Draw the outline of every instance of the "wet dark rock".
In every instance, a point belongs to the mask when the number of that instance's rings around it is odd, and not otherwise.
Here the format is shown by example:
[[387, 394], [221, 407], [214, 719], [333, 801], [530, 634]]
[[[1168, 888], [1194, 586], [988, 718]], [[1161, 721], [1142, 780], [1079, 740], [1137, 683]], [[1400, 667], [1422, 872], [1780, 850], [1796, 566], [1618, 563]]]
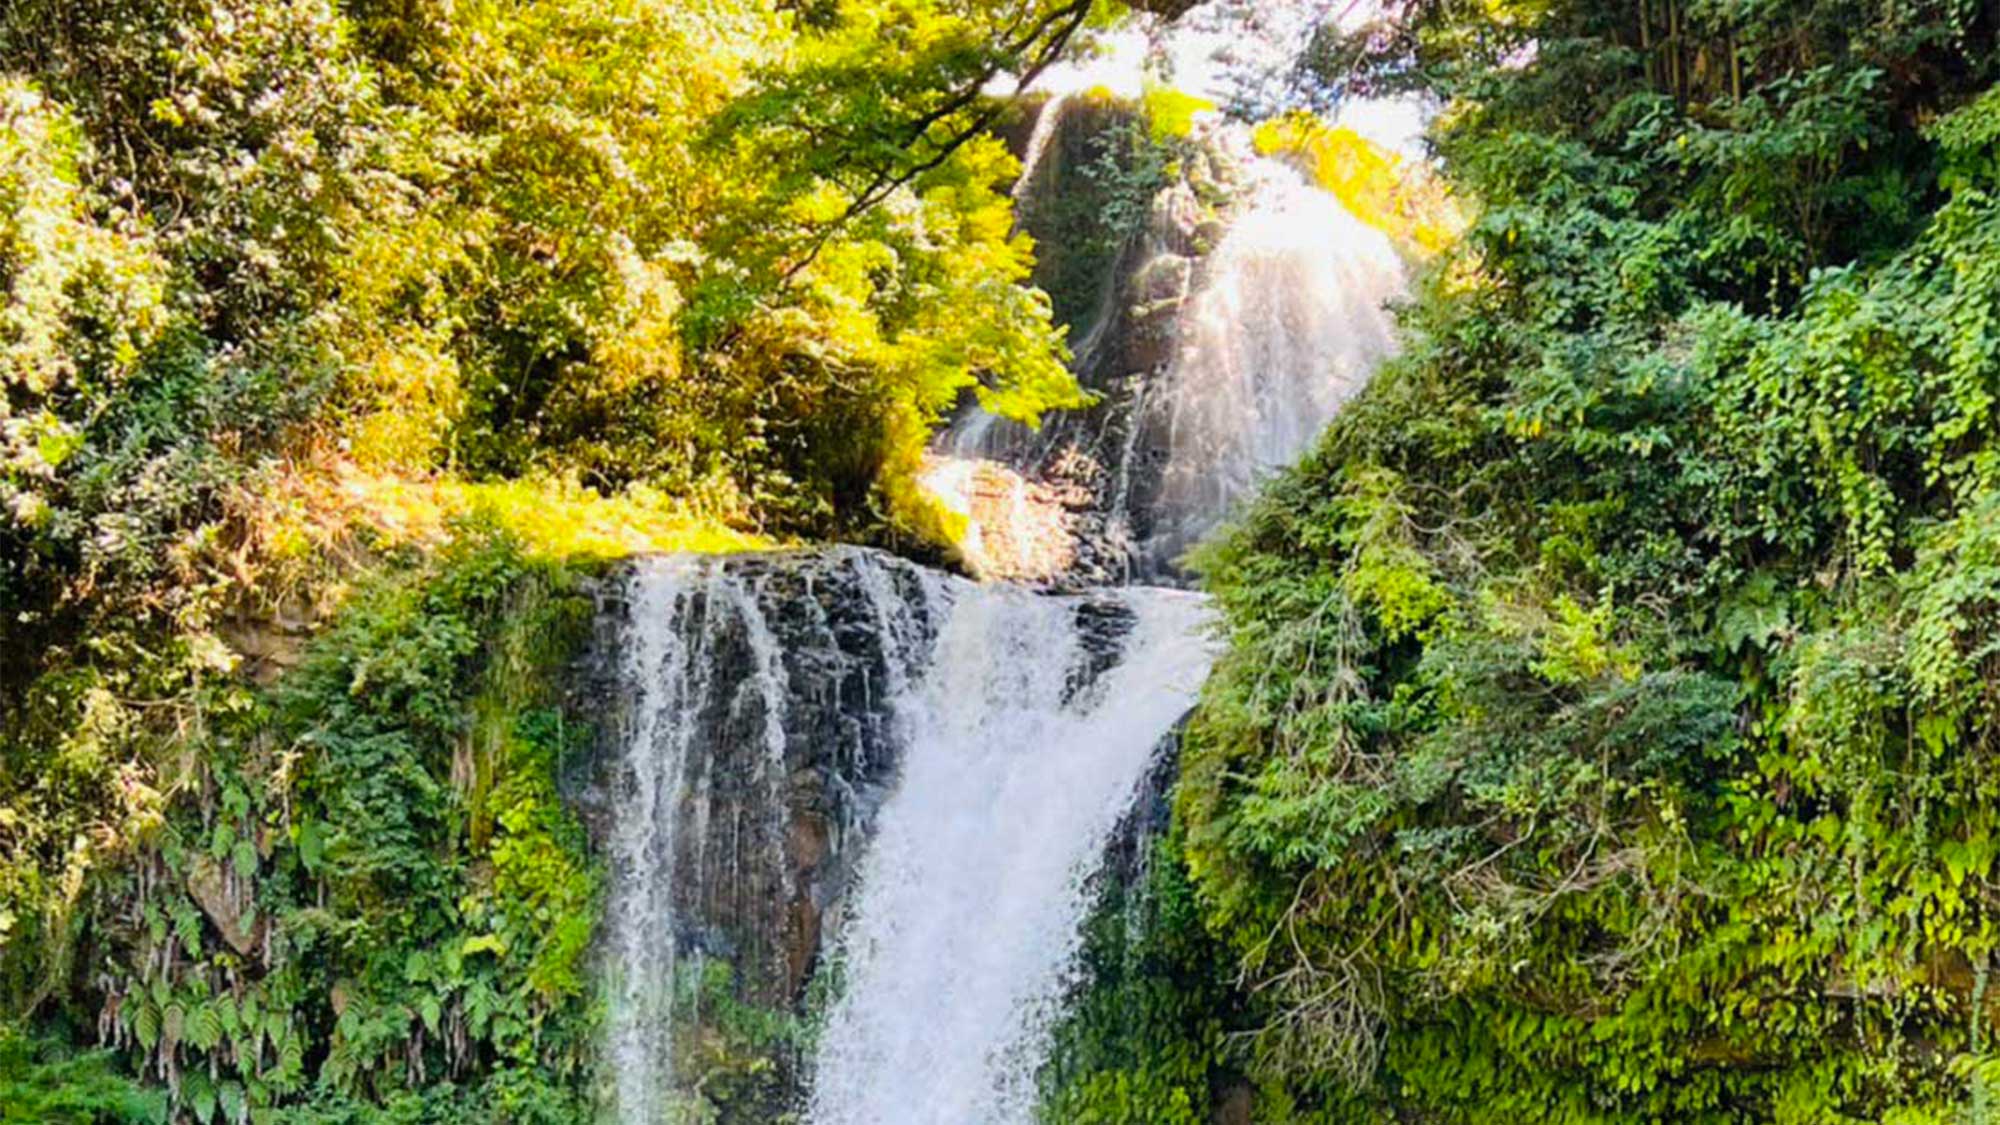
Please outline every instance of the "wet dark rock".
[[1167, 301], [1178, 303], [1187, 296], [1193, 263], [1190, 258], [1172, 253], [1162, 253], [1143, 265], [1131, 283], [1137, 299], [1143, 304]]
[[[777, 648], [787, 689], [774, 701], [758, 690], [759, 661], [741, 616], [706, 611], [712, 689], [691, 737], [688, 784], [681, 816], [700, 831], [682, 831], [676, 857], [675, 915], [682, 949], [731, 959], [746, 1001], [784, 1009], [801, 996], [820, 947], [823, 920], [852, 884], [859, 847], [893, 778], [898, 755], [885, 702], [896, 659], [863, 582], [881, 575], [908, 612], [919, 645], [934, 628], [915, 566], [850, 550], [743, 555], [724, 563], [732, 579], [752, 592], [756, 610]], [[600, 588], [598, 623], [585, 678], [593, 698], [604, 701], [599, 749], [570, 775], [572, 797], [598, 842], [606, 842], [622, 796], [618, 768], [624, 740], [629, 738], [639, 686], [623, 682], [631, 603], [626, 578], [614, 577]], [[783, 728], [785, 760], [777, 810], [768, 777], [766, 724], [773, 708]]]
[[[719, 569], [702, 597], [720, 603], [723, 588], [744, 591], [781, 666], [784, 691], [775, 702], [762, 694], [758, 653], [742, 605], [689, 607], [681, 627], [705, 629], [711, 686], [694, 720], [680, 805], [671, 916], [678, 955], [728, 959], [734, 968], [737, 1000], [773, 1011], [800, 1011], [856, 881], [857, 869], [904, 752], [891, 704], [894, 685], [924, 670], [955, 581], [878, 552], [840, 548], [737, 556], [708, 564]], [[631, 801], [624, 766], [642, 687], [627, 681], [634, 600], [630, 571], [600, 581], [596, 630], [575, 690], [599, 712], [599, 743], [587, 759], [566, 763], [565, 789], [601, 850], [608, 851], [621, 812]], [[1109, 593], [1076, 601], [1077, 663], [1069, 678], [1071, 692], [1085, 692], [1118, 661], [1135, 623], [1130, 607]], [[775, 717], [784, 730], [783, 768], [774, 789], [766, 724]]]
[[1254, 1090], [1248, 1083], [1239, 1081], [1224, 1087], [1216, 1096], [1212, 1119], [1216, 1125], [1253, 1125]]

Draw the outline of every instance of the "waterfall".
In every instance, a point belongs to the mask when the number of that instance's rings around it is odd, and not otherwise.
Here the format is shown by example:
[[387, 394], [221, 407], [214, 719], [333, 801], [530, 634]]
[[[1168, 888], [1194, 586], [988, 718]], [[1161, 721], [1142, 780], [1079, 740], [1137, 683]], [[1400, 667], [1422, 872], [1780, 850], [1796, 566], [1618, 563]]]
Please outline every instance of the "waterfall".
[[873, 551], [834, 549], [721, 559], [642, 558], [625, 575], [614, 647], [624, 703], [602, 796], [612, 871], [605, 939], [607, 1097], [623, 1125], [683, 1120], [685, 1058], [698, 1051], [700, 970], [714, 959], [732, 964], [744, 994], [774, 1009], [791, 1008], [819, 961], [824, 916], [848, 919], [832, 951], [846, 985], [828, 1016], [815, 1059], [798, 1059], [799, 1076], [815, 1075], [811, 1105], [815, 1122], [1011, 1122], [1028, 1115], [1040, 1037], [1065, 987], [1092, 871], [1162, 740], [1191, 704], [1210, 659], [1202, 600], [1184, 592], [1132, 588], [1062, 596], [944, 576]]
[[[758, 711], [769, 790], [782, 768], [784, 687], [778, 680], [775, 642], [752, 597], [712, 565], [690, 558], [643, 559], [634, 575], [631, 626], [625, 647], [624, 679], [636, 692], [622, 765], [621, 807], [610, 846], [615, 875], [606, 921], [613, 968], [607, 1051], [623, 1121], [651, 1120], [641, 1108], [665, 1104], [672, 1071], [672, 1044], [678, 964], [676, 895], [683, 862], [683, 826], [688, 827], [696, 865], [707, 841], [706, 821], [711, 808], [711, 764], [698, 755], [702, 713], [717, 705], [739, 714], [752, 707]], [[718, 642], [731, 627], [748, 642], [754, 659], [754, 673], [735, 684], [719, 680]]]
[[854, 833], [892, 774], [895, 754], [886, 704], [920, 676], [928, 656], [934, 606], [945, 598], [945, 578], [882, 555], [839, 549], [793, 557], [639, 559], [624, 577], [622, 620], [605, 646], [615, 654], [622, 715], [599, 801], [612, 871], [604, 937], [606, 1097], [626, 1125], [675, 1120], [677, 1054], [686, 1052], [681, 1032], [698, 1017], [698, 968], [710, 954], [730, 960], [747, 994], [773, 1007], [789, 1006], [817, 956], [821, 906], [848, 874], [838, 861], [819, 855]]
[[[1188, 708], [1209, 660], [1197, 598], [1135, 586], [1108, 594], [1132, 616], [1112, 663], [1079, 691], [1080, 641], [1068, 600], [990, 584], [956, 590], [926, 674], [896, 706], [907, 744], [899, 783], [882, 808], [839, 950], [843, 988], [820, 1034], [807, 1120], [814, 1125], [1010, 1125], [1033, 1120], [1037, 1070], [1078, 949], [1087, 883], [1161, 740]], [[1403, 263], [1388, 240], [1286, 164], [1245, 157], [1240, 200], [1220, 241], [1197, 265], [1187, 256], [1180, 196], [1164, 193], [1135, 275], [1106, 289], [1177, 306], [1169, 358], [1150, 375], [1135, 372], [1095, 445], [1111, 459], [1097, 502], [1108, 510], [1112, 543], [1127, 543], [1140, 574], [1159, 574], [1272, 471], [1296, 459], [1394, 346], [1388, 302], [1403, 293]], [[1022, 474], [1036, 473], [1060, 436], [1027, 442], [974, 412], [942, 445], [961, 457], [1008, 457]], [[944, 458], [933, 473], [943, 495], [966, 498], [978, 463]], [[1031, 175], [1051, 141], [1053, 110], [1045, 110], [1031, 145]], [[1133, 534], [1133, 512], [1143, 504], [1143, 534]], [[1019, 505], [998, 510], [1018, 523]]]
[[[924, 483], [948, 506], [987, 524], [1026, 509], [1036, 523], [1067, 523], [1073, 549], [1020, 553], [973, 531], [966, 554], [980, 574], [1074, 583], [1182, 580], [1178, 558], [1232, 512], [1266, 474], [1296, 460], [1395, 345], [1390, 305], [1405, 294], [1405, 262], [1391, 241], [1286, 162], [1255, 155], [1248, 131], [1236, 123], [1208, 120], [1197, 126], [1191, 168], [1155, 195], [1144, 225], [1129, 236], [1099, 285], [1100, 306], [1073, 347], [1078, 380], [1100, 396], [1094, 407], [1053, 418], [1034, 431], [970, 405], [936, 441]], [[1032, 163], [1016, 187], [1038, 194], [1063, 186], [1051, 155], [1081, 142], [1064, 131], [1107, 127], [1057, 100], [1043, 109], [1029, 142]], [[1005, 472], [1022, 481], [1019, 504], [996, 503], [992, 482]]]
[[1162, 429], [1163, 463], [1143, 551], [1155, 566], [1167, 564], [1214, 526], [1266, 473], [1295, 461], [1394, 346], [1393, 319], [1386, 304], [1403, 294], [1403, 265], [1391, 242], [1289, 166], [1261, 159], [1252, 166], [1250, 198], [1204, 266], [1202, 282], [1182, 312], [1177, 348], [1164, 377], [1149, 396], [1140, 426]]
[[1085, 880], [1162, 740], [1191, 705], [1209, 661], [1200, 599], [1176, 591], [1128, 590], [1113, 603], [1132, 615], [1110, 668], [1079, 684], [1090, 657], [1078, 627], [1078, 599], [1045, 597], [998, 585], [963, 588], [940, 638], [929, 677], [904, 703], [910, 747], [901, 783], [884, 808], [863, 874], [856, 915], [843, 940], [845, 990], [822, 1030], [809, 1120], [816, 1125], [957, 1125], [1030, 1121], [1041, 1040], [1055, 1013], [1088, 903]]
[[[612, 871], [605, 938], [607, 1098], [620, 1125], [802, 1119], [810, 1125], [1026, 1125], [1054, 1025], [1075, 987], [1082, 928], [1121, 824], [1171, 745], [1213, 657], [1207, 610], [1198, 595], [1125, 583], [1133, 576], [1179, 581], [1173, 562], [1275, 469], [1296, 460], [1394, 345], [1387, 303], [1404, 292], [1403, 264], [1390, 242], [1289, 166], [1253, 155], [1240, 127], [1214, 121], [1089, 292], [1097, 308], [1074, 343], [1079, 377], [1100, 402], [1033, 430], [973, 409], [940, 439], [925, 482], [973, 523], [960, 560], [976, 573], [1055, 582], [1068, 594], [946, 576], [878, 552], [841, 548], [712, 559], [647, 559], [632, 566], [611, 598], [618, 716], [595, 789]], [[1043, 105], [1027, 139], [1016, 204], [1066, 191], [1063, 154], [1098, 130], [1123, 127], [1117, 110], [1058, 94]], [[717, 1061], [740, 1057], [704, 1000], [758, 1013], [762, 1075], [726, 1069], [727, 1107], [702, 1088]]]
[[611, 845], [619, 874], [608, 909], [607, 930], [617, 972], [607, 1050], [621, 1107], [660, 1101], [659, 1087], [666, 1081], [674, 950], [671, 942], [658, 944], [645, 940], [649, 926], [657, 924], [671, 930], [674, 835], [680, 819], [677, 813], [662, 816], [662, 806], [677, 801], [687, 761], [687, 732], [671, 721], [680, 704], [672, 696], [689, 694], [690, 659], [676, 618], [684, 612], [674, 584], [668, 581], [642, 582], [632, 616], [648, 626], [634, 631], [627, 651], [627, 673], [646, 701], [637, 709], [629, 738], [633, 773], [628, 792], [632, 802]]

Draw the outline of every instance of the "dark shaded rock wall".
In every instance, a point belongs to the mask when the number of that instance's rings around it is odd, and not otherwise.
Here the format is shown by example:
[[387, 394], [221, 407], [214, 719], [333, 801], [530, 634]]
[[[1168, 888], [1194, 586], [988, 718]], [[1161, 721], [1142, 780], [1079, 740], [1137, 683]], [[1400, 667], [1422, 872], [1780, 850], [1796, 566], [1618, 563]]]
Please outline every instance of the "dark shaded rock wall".
[[[801, 996], [819, 950], [823, 918], [848, 888], [868, 824], [892, 780], [898, 753], [886, 699], [912, 649], [926, 649], [937, 625], [921, 569], [868, 551], [835, 550], [744, 555], [723, 561], [694, 598], [719, 603], [741, 591], [748, 604], [690, 606], [689, 622], [700, 621], [713, 685], [695, 722], [680, 816], [690, 828], [679, 834], [674, 916], [680, 948], [733, 961], [745, 1001], [787, 1009]], [[585, 672], [592, 698], [604, 701], [599, 752], [572, 774], [573, 791], [596, 840], [607, 841], [628, 779], [620, 776], [640, 686], [627, 680], [626, 658], [632, 621], [631, 576], [626, 573], [602, 584], [596, 636]], [[773, 809], [765, 726], [774, 708], [784, 728], [784, 766], [780, 809]], [[763, 694], [755, 644], [775, 642], [786, 690], [777, 700]], [[899, 616], [885, 624], [882, 594], [871, 594], [868, 583], [879, 583]]]

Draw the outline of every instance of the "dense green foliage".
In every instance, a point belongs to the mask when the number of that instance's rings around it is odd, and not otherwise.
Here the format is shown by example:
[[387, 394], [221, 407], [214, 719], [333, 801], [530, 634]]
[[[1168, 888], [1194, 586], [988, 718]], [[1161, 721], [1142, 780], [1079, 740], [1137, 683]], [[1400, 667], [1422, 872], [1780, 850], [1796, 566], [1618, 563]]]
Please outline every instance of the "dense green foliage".
[[1227, 1051], [1227, 1036], [1242, 1023], [1224, 950], [1206, 934], [1175, 836], [1153, 839], [1141, 835], [1134, 871], [1112, 870], [1085, 925], [1078, 965], [1083, 983], [1058, 1028], [1041, 1078], [1041, 1119], [1063, 1125], [1199, 1125], [1212, 1119], [1211, 1107], [1228, 1095], [1222, 1087], [1235, 1076], [1217, 1062]]
[[142, 854], [92, 897], [79, 968], [93, 981], [92, 1017], [141, 1073], [165, 1083], [178, 1110], [197, 1120], [240, 1120], [246, 1111], [300, 1102], [307, 1108], [274, 1121], [584, 1121], [590, 995], [581, 964], [593, 927], [598, 876], [586, 856], [582, 830], [555, 795], [556, 762], [590, 737], [550, 693], [590, 616], [567, 568], [527, 560], [512, 541], [469, 529], [454, 547], [373, 580], [281, 686], [263, 693], [227, 686], [206, 701], [207, 729], [188, 733], [179, 751], [202, 761], [204, 784], [185, 789], [150, 828]]
[[157, 1092], [142, 1092], [112, 1068], [103, 1054], [75, 1056], [59, 1045], [35, 1042], [13, 1031], [0, 1031], [0, 1121], [12, 1125], [95, 1125], [98, 1121], [148, 1125], [165, 1119], [165, 1097]]
[[[980, 91], [994, 73], [1060, 47], [1088, 13], [1087, 5], [834, 4], [805, 18], [770, 3], [457, 5], [127, 1], [14, 4], [0, 33], [0, 62], [69, 108], [88, 147], [92, 205], [147, 228], [185, 287], [176, 304], [211, 356], [248, 371], [279, 369], [293, 394], [329, 401], [356, 454], [418, 468], [446, 462], [474, 472], [567, 471], [608, 487], [639, 478], [815, 527], [860, 520], [879, 471], [968, 385], [1022, 417], [1074, 398], [1037, 296], [1011, 284], [1027, 270], [1027, 244], [1012, 238], [1003, 187], [1015, 166], [980, 126], [994, 114]], [[998, 28], [1032, 27], [996, 44]]]
[[1477, 216], [1404, 314], [1408, 349], [1200, 563], [1226, 615], [1230, 647], [1191, 729], [1177, 805], [1204, 925], [1242, 965], [1255, 1028], [1246, 1052], [1265, 1120], [1950, 1122], [1985, 1119], [1995, 1067], [1989, 974], [2000, 921], [1994, 738], [2000, 727], [2000, 553], [2000, 109], [1991, 12], [1966, 5], [1825, 1], [1686, 6], [1656, 4], [1416, 5], [1395, 26], [1325, 43], [1321, 54], [1371, 81], [1423, 85], [1449, 99], [1433, 133], [1444, 168]]
[[[963, 4], [941, 0], [550, 0], [534, 3], [332, 0], [20, 0], [0, 7], [0, 1058], [0, 1117], [170, 1112], [179, 1120], [557, 1121], [584, 1115], [591, 1012], [578, 974], [597, 889], [577, 828], [555, 804], [552, 763], [582, 736], [551, 696], [574, 632], [572, 584], [586, 559], [646, 546], [740, 546], [740, 531], [933, 544], [949, 529], [912, 485], [929, 428], [966, 393], [1022, 420], [1081, 399], [1005, 192], [1018, 167], [994, 133], [1005, 77], [1028, 78], [1111, 9], [1080, 0]], [[65, 1043], [108, 1042], [165, 1101], [130, 1100], [106, 1055], [67, 1057]]]
[[[1002, 90], [1045, 65], [1111, 8], [1081, 0], [16, 0], [0, 9], [0, 1122], [581, 1123], [592, 1115], [594, 1002], [583, 968], [602, 881], [555, 777], [591, 733], [557, 689], [585, 622], [587, 559], [645, 542], [659, 521], [912, 544], [941, 530], [911, 484], [928, 430], [967, 393], [1021, 420], [1082, 401], [1061, 343], [1180, 157], [1177, 102], [1134, 114], [1086, 96], [1072, 110], [1101, 116], [1053, 172], [1086, 189], [1032, 196], [1061, 237], [1040, 262], [1014, 226]], [[1250, 1110], [1266, 1121], [1985, 1121], [2000, 1073], [1991, 973], [2000, 927], [2000, 345], [2000, 28], [1990, 7], [1942, 0], [1413, 2], [1368, 28], [1322, 32], [1307, 61], [1324, 90], [1421, 89], [1440, 98], [1436, 155], [1471, 219], [1403, 313], [1407, 349], [1199, 563], [1224, 615], [1228, 650], [1187, 733], [1174, 827], [1132, 883], [1112, 881], [1083, 938], [1087, 978], [1042, 1081], [1053, 1122], [1194, 1122]], [[740, 1004], [721, 960], [676, 982], [710, 1017], [688, 1050], [706, 1119], [752, 1122], [782, 1115], [811, 1019]], [[414, 534], [367, 496], [471, 498]]]

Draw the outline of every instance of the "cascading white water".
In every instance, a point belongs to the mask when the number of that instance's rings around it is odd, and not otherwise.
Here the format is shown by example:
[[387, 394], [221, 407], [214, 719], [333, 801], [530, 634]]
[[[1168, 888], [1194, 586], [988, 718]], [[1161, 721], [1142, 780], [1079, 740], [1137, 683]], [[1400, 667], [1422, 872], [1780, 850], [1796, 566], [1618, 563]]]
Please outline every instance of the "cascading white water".
[[624, 793], [627, 804], [618, 818], [610, 848], [615, 872], [607, 917], [611, 1001], [606, 1050], [616, 1087], [613, 1096], [622, 1121], [636, 1125], [648, 1108], [664, 1103], [671, 1078], [671, 1028], [675, 964], [673, 880], [681, 816], [678, 807], [685, 784], [693, 727], [674, 720], [708, 692], [707, 665], [694, 651], [706, 632], [692, 620], [683, 593], [696, 565], [688, 559], [647, 560], [637, 581], [625, 654], [625, 676], [639, 694], [626, 740]]
[[[843, 944], [844, 989], [821, 1034], [808, 1120], [814, 1125], [1005, 1125], [1032, 1120], [1036, 1075], [1087, 905], [1084, 885], [1158, 740], [1187, 709], [1207, 664], [1198, 600], [1140, 588], [1122, 592], [1138, 619], [1119, 662], [1088, 693], [1067, 697], [1076, 641], [1063, 602], [999, 586], [959, 593], [927, 676], [900, 708], [908, 745], [899, 787], [884, 807]], [[1172, 359], [1157, 380], [1139, 385], [1108, 500], [1122, 516], [1140, 446], [1156, 450], [1158, 474], [1142, 554], [1154, 568], [1167, 563], [1221, 519], [1267, 473], [1296, 459], [1395, 345], [1388, 303], [1403, 292], [1403, 264], [1390, 242], [1292, 169], [1269, 159], [1249, 161], [1249, 192], [1181, 312]], [[974, 416], [956, 436], [961, 451], [985, 451], [989, 424]]]
[[716, 942], [738, 959], [783, 944], [793, 897], [811, 898], [815, 888], [792, 883], [799, 824], [788, 780], [806, 760], [825, 762], [837, 785], [866, 784], [869, 767], [832, 744], [800, 757], [788, 742], [789, 719], [881, 717], [895, 757], [894, 785], [872, 814], [872, 829], [836, 957], [845, 985], [820, 1037], [811, 1098], [812, 1120], [828, 1125], [870, 1122], [1006, 1123], [1026, 1120], [1043, 1037], [1067, 984], [1093, 870], [1163, 738], [1191, 704], [1211, 658], [1202, 599], [1187, 592], [1133, 588], [1066, 597], [948, 577], [872, 552], [840, 550], [752, 560], [640, 559], [630, 576], [618, 671], [631, 694], [610, 793], [612, 884], [606, 932], [608, 1095], [621, 1125], [682, 1121], [688, 1093], [676, 1083], [675, 1059], [700, 1046], [690, 971]]
[[[789, 690], [777, 642], [753, 591], [712, 558], [656, 557], [637, 562], [623, 653], [622, 679], [636, 691], [619, 766], [619, 805], [610, 842], [613, 875], [606, 925], [610, 1000], [605, 1040], [618, 1119], [628, 1125], [652, 1125], [671, 1102], [678, 959], [677, 930], [687, 868], [702, 869], [711, 804], [713, 766], [699, 751], [705, 713], [717, 712], [748, 727], [761, 742], [755, 768], [772, 834], [781, 833], [786, 741], [784, 718]], [[748, 652], [748, 674], [732, 681], [722, 675], [717, 643], [732, 637]]]
[[1165, 377], [1148, 398], [1149, 423], [1164, 421], [1166, 456], [1145, 553], [1156, 563], [1170, 561], [1206, 532], [1266, 473], [1295, 461], [1394, 346], [1393, 319], [1386, 305], [1404, 292], [1403, 264], [1386, 236], [1364, 224], [1331, 195], [1308, 183], [1298, 171], [1274, 161], [1261, 159], [1253, 164], [1253, 194], [1205, 265], [1202, 284], [1183, 313], [1177, 350]]
[[1076, 599], [1045, 597], [1005, 586], [958, 586], [929, 674], [898, 707], [908, 745], [900, 784], [885, 806], [864, 868], [858, 907], [842, 943], [845, 988], [821, 1034], [809, 1119], [815, 1125], [1000, 1125], [1031, 1120], [1035, 1074], [1087, 907], [1086, 881], [1161, 740], [1191, 705], [1210, 660], [1201, 599], [1179, 592], [1130, 588], [1116, 596], [1135, 618], [1115, 663], [1093, 682], [1078, 681], [1084, 659]]

